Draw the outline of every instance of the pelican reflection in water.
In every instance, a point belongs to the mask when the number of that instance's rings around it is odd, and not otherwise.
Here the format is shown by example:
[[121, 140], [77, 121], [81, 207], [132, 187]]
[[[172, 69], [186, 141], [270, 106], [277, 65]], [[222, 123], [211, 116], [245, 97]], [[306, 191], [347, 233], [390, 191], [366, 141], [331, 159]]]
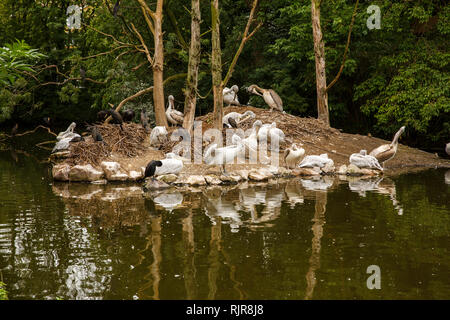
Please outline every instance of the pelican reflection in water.
[[403, 209], [398, 200], [396, 194], [396, 187], [394, 181], [388, 178], [381, 177], [366, 179], [358, 177], [349, 178], [349, 189], [358, 193], [361, 197], [365, 197], [367, 191], [371, 191], [382, 194], [388, 195], [395, 209], [399, 215], [403, 215]]

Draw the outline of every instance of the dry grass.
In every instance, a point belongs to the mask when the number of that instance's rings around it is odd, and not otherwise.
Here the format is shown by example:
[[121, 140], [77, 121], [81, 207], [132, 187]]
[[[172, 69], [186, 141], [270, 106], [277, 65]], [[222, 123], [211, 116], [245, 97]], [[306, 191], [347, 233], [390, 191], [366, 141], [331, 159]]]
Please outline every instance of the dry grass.
[[90, 135], [85, 137], [85, 141], [71, 144], [69, 157], [64, 161], [67, 163], [72, 165], [77, 164], [86, 164], [99, 165], [103, 160], [107, 158], [113, 153], [122, 156], [130, 158], [136, 157], [142, 155], [148, 148], [145, 142], [148, 136], [144, 129], [141, 125], [133, 123], [123, 123], [123, 130], [120, 129], [120, 126], [112, 124], [106, 124], [96, 125], [96, 126], [103, 138], [104, 143], [94, 141]]

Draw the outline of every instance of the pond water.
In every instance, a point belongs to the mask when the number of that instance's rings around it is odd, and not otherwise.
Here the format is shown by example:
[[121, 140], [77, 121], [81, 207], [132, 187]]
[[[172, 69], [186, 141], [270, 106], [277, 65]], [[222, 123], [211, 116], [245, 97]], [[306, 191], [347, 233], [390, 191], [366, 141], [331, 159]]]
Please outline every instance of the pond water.
[[[450, 170], [430, 170], [387, 178], [342, 180], [331, 178], [317, 180], [297, 179], [268, 184], [247, 184], [222, 188], [171, 190], [143, 196], [140, 184], [113, 184], [105, 185], [53, 183], [48, 164], [41, 162], [46, 155], [8, 150], [0, 152], [0, 275], [7, 286], [10, 299], [327, 299], [450, 299]], [[380, 269], [380, 289], [368, 289], [367, 280], [372, 274], [366, 270], [373, 264]]]

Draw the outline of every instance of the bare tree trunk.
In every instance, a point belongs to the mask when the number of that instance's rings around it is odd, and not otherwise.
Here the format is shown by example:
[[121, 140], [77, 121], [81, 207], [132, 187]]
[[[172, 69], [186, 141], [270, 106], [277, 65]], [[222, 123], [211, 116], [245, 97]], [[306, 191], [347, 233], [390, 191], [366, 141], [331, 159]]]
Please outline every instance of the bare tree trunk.
[[330, 124], [329, 119], [328, 99], [326, 77], [326, 72], [325, 57], [323, 37], [321, 29], [320, 20], [320, 0], [311, 0], [311, 11], [314, 47], [316, 74], [317, 105], [318, 111], [318, 118], [324, 121], [328, 125]]
[[222, 92], [223, 88], [222, 83], [222, 66], [221, 59], [220, 36], [219, 2], [218, 0], [211, 0], [212, 31], [212, 53], [211, 62], [212, 74], [212, 78], [214, 101], [214, 107], [213, 118], [214, 128], [222, 130], [223, 124], [222, 126], [223, 109], [223, 97]]
[[153, 92], [155, 115], [156, 125], [168, 127], [168, 124], [165, 113], [164, 93], [163, 80], [163, 65], [164, 61], [163, 40], [162, 24], [163, 14], [163, 0], [158, 0], [156, 9], [154, 17], [154, 41], [155, 51], [153, 65], [153, 76], [154, 88]]
[[192, 0], [191, 27], [191, 38], [189, 54], [189, 62], [185, 96], [184, 116], [183, 127], [190, 132], [192, 131], [195, 115], [198, 78], [198, 70], [200, 62], [200, 53], [201, 49], [200, 42], [200, 22], [201, 18], [200, 5], [200, 0]]

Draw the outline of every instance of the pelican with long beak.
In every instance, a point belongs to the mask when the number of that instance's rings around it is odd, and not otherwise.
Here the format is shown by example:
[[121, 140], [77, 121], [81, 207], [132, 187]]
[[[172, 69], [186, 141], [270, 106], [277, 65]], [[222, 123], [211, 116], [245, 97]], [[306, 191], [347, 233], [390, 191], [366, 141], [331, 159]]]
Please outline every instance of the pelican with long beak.
[[223, 99], [224, 103], [228, 106], [234, 105], [241, 106], [237, 96], [237, 91], [238, 93], [239, 89], [237, 85], [234, 85], [230, 88], [225, 87], [223, 90]]
[[246, 89], [250, 93], [258, 95], [262, 97], [266, 103], [270, 107], [270, 111], [273, 111], [274, 109], [278, 111], [283, 112], [283, 104], [282, 100], [278, 94], [272, 89], [265, 89], [261, 88], [255, 84], [253, 84]]
[[174, 109], [174, 98], [171, 94], [168, 98], [169, 105], [166, 111], [166, 116], [168, 121], [172, 124], [176, 126], [179, 125], [183, 125], [184, 115], [183, 113], [179, 111]]
[[399, 130], [395, 135], [391, 143], [382, 145], [373, 150], [369, 153], [370, 156], [374, 156], [383, 167], [384, 169], [384, 166], [385, 162], [386, 162], [394, 157], [397, 151], [399, 138], [401, 135], [405, 130], [405, 126], [402, 126]]

